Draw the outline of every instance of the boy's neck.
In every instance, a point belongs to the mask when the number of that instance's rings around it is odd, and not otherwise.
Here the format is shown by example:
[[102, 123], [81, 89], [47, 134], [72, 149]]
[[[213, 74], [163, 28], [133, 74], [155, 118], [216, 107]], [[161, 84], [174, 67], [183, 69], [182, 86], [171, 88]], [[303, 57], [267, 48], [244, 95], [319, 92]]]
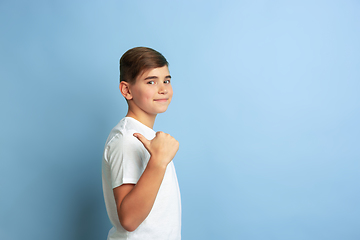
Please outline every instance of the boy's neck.
[[137, 114], [129, 109], [127, 114], [126, 117], [130, 117], [135, 119], [148, 127], [152, 129], [154, 125], [155, 119], [157, 115], [150, 115], [145, 113], [141, 114]]

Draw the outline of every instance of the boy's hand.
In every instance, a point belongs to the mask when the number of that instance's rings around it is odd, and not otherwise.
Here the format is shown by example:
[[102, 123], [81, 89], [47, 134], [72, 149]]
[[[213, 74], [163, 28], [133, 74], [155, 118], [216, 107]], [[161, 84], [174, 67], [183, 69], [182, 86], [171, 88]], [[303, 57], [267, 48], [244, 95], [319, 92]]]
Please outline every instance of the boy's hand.
[[179, 142], [174, 138], [170, 135], [160, 131], [161, 132], [156, 132], [156, 135], [151, 141], [145, 138], [144, 136], [139, 133], [134, 133], [134, 136], [140, 141], [141, 141], [145, 148], [147, 149], [151, 156], [151, 160], [155, 163], [165, 167], [169, 164], [176, 154], [179, 148]]

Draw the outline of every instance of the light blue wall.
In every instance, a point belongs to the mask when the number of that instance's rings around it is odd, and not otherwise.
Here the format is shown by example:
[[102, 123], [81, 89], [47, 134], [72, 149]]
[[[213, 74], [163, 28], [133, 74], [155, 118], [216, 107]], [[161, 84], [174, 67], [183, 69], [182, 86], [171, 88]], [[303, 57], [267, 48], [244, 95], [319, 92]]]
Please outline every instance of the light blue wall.
[[150, 46], [162, 52], [169, 61], [175, 94], [168, 112], [158, 117], [155, 129], [169, 132], [180, 141], [180, 150], [175, 159], [182, 195], [183, 207], [183, 240], [207, 239], [286, 240], [351, 240], [360, 239], [360, 93], [360, 2], [356, 0], [330, 1], [75, 1], [0, 1], [0, 101], [1, 107], [0, 160], [0, 239], [13, 240], [94, 240], [105, 239], [110, 226], [103, 201], [101, 185], [101, 158], [104, 144], [109, 131], [126, 114], [126, 104], [118, 90], [118, 59], [128, 49], [135, 46]]

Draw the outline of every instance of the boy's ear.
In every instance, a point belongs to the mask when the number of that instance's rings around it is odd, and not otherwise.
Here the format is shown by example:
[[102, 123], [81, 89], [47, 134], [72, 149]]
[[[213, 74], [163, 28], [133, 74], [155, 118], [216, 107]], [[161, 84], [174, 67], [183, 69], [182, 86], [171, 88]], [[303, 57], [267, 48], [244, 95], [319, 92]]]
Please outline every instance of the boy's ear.
[[132, 96], [130, 88], [130, 84], [128, 82], [122, 81], [121, 80], [119, 87], [121, 94], [126, 98], [124, 99], [131, 100], [132, 98]]

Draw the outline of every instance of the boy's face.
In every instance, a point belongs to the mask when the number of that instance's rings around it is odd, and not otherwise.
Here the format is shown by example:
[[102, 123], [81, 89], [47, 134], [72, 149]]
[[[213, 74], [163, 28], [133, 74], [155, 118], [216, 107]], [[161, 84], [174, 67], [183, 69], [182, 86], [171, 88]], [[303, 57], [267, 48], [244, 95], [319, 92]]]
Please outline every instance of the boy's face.
[[134, 111], [141, 111], [147, 114], [154, 115], [164, 112], [168, 109], [167, 108], [171, 101], [173, 93], [172, 87], [170, 82], [171, 78], [167, 65], [159, 68], [150, 69], [146, 71], [141, 75], [137, 77], [135, 84], [129, 86], [131, 94], [131, 98], [132, 102], [131, 107], [137, 109], [131, 109]]

